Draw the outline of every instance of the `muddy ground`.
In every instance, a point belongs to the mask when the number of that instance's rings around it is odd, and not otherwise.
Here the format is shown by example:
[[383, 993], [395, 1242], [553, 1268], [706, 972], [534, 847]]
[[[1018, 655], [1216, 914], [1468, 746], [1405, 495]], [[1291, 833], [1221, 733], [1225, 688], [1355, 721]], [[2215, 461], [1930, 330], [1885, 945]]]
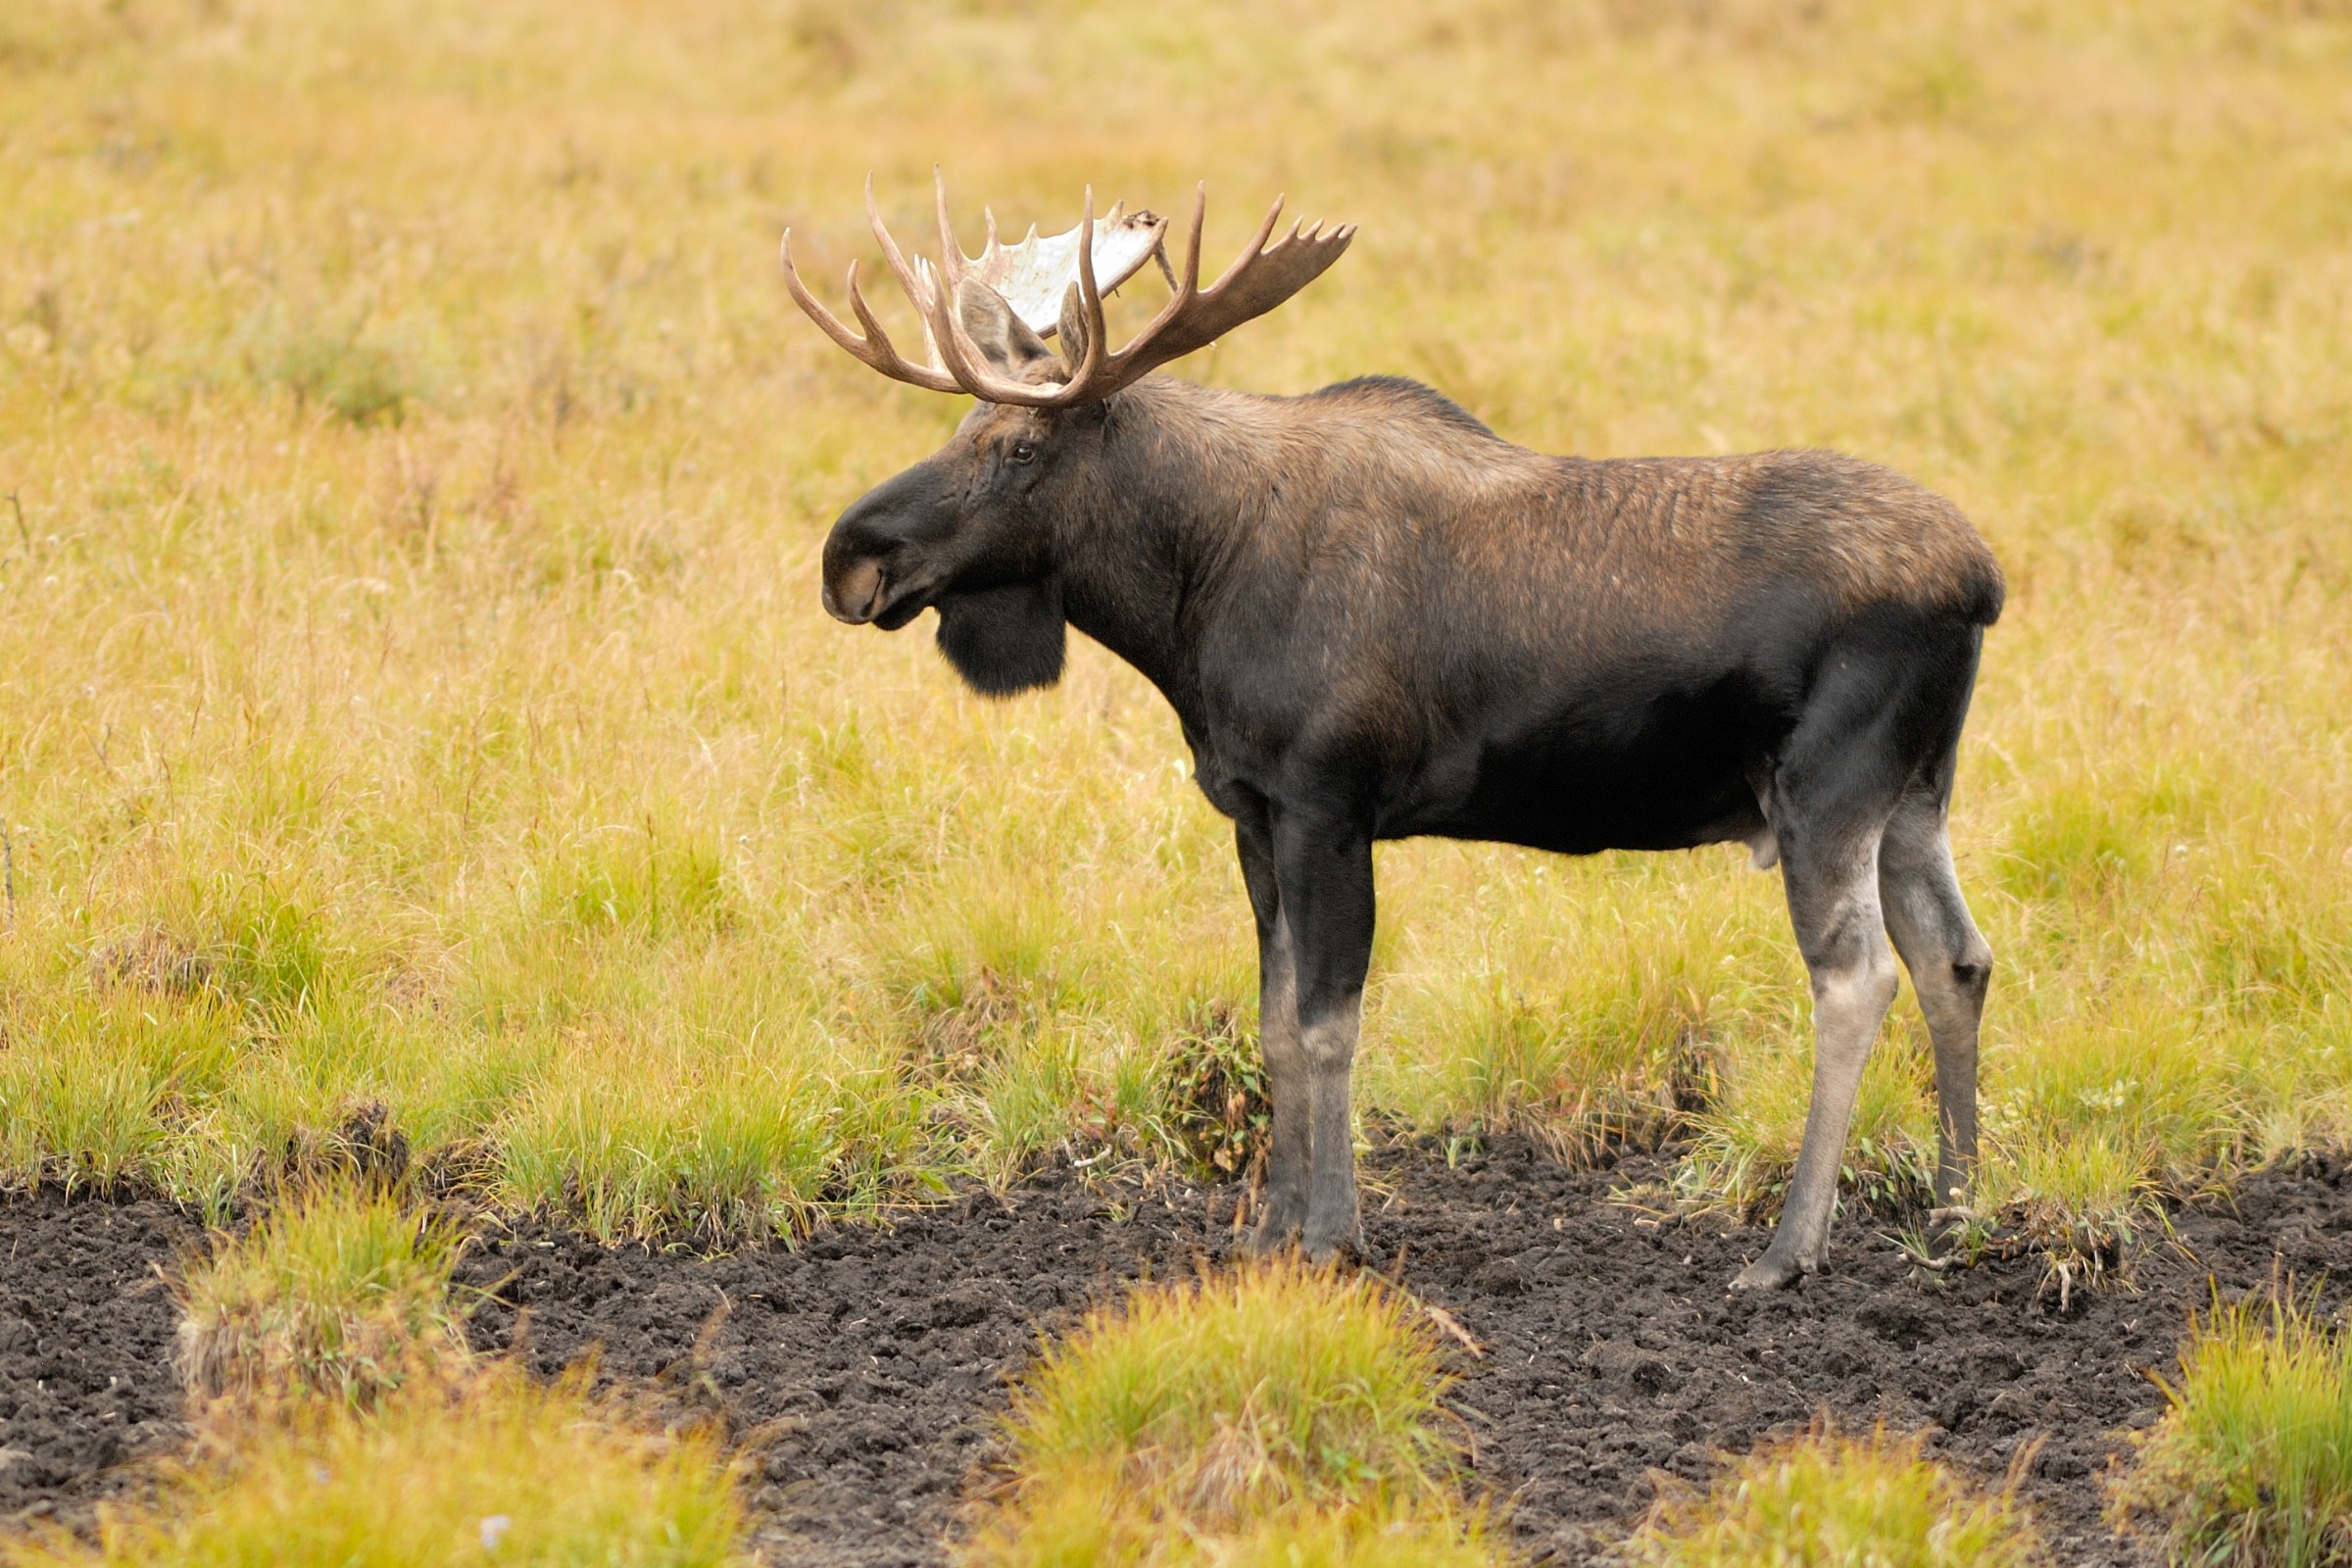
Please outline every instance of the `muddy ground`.
[[165, 1276], [203, 1246], [204, 1230], [173, 1205], [147, 1198], [118, 1202], [44, 1192], [0, 1198], [0, 1517], [16, 1522], [86, 1518], [95, 1502], [136, 1483], [138, 1473], [124, 1462], [174, 1450], [187, 1440], [180, 1391], [171, 1360], [177, 1316]]
[[[1502, 1143], [1451, 1169], [1429, 1150], [1393, 1149], [1370, 1159], [1367, 1232], [1387, 1270], [1463, 1326], [1480, 1351], [1455, 1345], [1457, 1409], [1479, 1479], [1502, 1504], [1530, 1558], [1593, 1562], [1650, 1501], [1656, 1472], [1703, 1479], [1712, 1459], [1830, 1411], [1842, 1422], [1929, 1431], [1936, 1452], [1981, 1477], [1999, 1478], [2023, 1446], [2032, 1453], [2025, 1486], [2063, 1563], [2153, 1563], [2146, 1544], [2113, 1538], [2099, 1521], [2097, 1473], [2160, 1404], [2146, 1370], [2167, 1369], [2187, 1311], [2278, 1278], [2352, 1278], [2352, 1203], [2342, 1164], [2315, 1158], [2242, 1182], [2233, 1202], [2177, 1214], [2175, 1240], [2137, 1254], [2131, 1288], [2077, 1295], [2063, 1312], [2033, 1258], [1930, 1275], [1852, 1220], [1840, 1225], [1836, 1274], [1766, 1298], [1729, 1297], [1723, 1283], [1762, 1247], [1763, 1232], [1710, 1221], [1660, 1221], [1609, 1196], [1670, 1170], [1663, 1158], [1630, 1157], [1614, 1171], [1563, 1171], [1522, 1144]], [[1003, 1197], [976, 1194], [884, 1231], [828, 1231], [803, 1247], [719, 1256], [598, 1247], [558, 1224], [490, 1224], [461, 1274], [489, 1295], [473, 1322], [482, 1348], [516, 1348], [551, 1373], [599, 1346], [602, 1376], [718, 1413], [751, 1448], [760, 1539], [777, 1564], [938, 1564], [959, 1508], [992, 1460], [991, 1424], [1038, 1341], [1138, 1277], [1177, 1278], [1228, 1245], [1235, 1191], [1091, 1185], [1053, 1170]], [[182, 1441], [168, 1364], [171, 1302], [152, 1281], [196, 1230], [169, 1207], [39, 1197], [0, 1200], [0, 1509], [76, 1516], [124, 1478], [121, 1463]]]

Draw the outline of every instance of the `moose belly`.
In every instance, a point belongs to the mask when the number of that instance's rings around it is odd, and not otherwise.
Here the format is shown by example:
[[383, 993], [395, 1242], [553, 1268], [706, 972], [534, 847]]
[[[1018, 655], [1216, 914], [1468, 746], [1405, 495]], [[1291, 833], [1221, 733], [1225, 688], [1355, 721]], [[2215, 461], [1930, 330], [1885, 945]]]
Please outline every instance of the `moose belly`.
[[1575, 855], [1612, 850], [1671, 850], [1754, 837], [1766, 824], [1748, 777], [1769, 743], [1740, 705], [1664, 703], [1597, 724], [1589, 710], [1575, 719], [1537, 724], [1506, 736], [1479, 736], [1425, 760], [1382, 812], [1376, 833], [1384, 838], [1423, 835], [1504, 842]]

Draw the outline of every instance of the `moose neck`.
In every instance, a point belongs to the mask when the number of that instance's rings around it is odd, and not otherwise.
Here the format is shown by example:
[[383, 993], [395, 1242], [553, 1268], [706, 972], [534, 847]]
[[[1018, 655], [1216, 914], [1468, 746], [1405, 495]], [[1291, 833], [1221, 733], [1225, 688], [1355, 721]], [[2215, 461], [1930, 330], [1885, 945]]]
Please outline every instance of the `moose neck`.
[[1260, 420], [1245, 414], [1275, 401], [1154, 375], [1125, 390], [1103, 413], [1098, 467], [1088, 491], [1066, 514], [1058, 552], [1068, 622], [1120, 656], [1158, 687], [1188, 723], [1193, 720], [1195, 631], [1250, 544], [1246, 530], [1253, 497], [1262, 513], [1264, 496], [1279, 474]]

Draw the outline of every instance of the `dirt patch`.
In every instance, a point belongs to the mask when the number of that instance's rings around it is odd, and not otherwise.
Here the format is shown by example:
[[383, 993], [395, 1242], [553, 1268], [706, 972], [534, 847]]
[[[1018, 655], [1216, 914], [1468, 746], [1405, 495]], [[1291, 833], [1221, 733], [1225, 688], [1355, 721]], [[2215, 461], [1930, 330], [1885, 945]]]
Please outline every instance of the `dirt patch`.
[[629, 1248], [608, 1250], [567, 1232], [525, 1222], [494, 1232], [460, 1265], [460, 1279], [496, 1292], [472, 1323], [479, 1348], [498, 1350], [518, 1343], [537, 1370], [554, 1373], [599, 1344], [607, 1378], [659, 1381], [684, 1401], [713, 1407], [755, 1447], [753, 1499], [771, 1561], [866, 1567], [936, 1563], [964, 1486], [990, 1455], [991, 1426], [1006, 1405], [1006, 1380], [1027, 1364], [1043, 1335], [1065, 1327], [1091, 1302], [1142, 1276], [1180, 1277], [1211, 1244], [1208, 1200], [1197, 1191], [1091, 1191], [1066, 1172], [1050, 1172], [1001, 1198], [983, 1194], [906, 1219], [888, 1231], [827, 1231], [795, 1251], [764, 1250], [707, 1260]]
[[171, 1204], [149, 1199], [119, 1202], [43, 1192], [0, 1199], [0, 1517], [19, 1523], [51, 1519], [76, 1523], [87, 1520], [97, 1501], [136, 1483], [123, 1462], [173, 1449], [186, 1441], [180, 1391], [171, 1360], [177, 1316], [159, 1270], [201, 1246], [203, 1228]]
[[2063, 1313], [2037, 1260], [2021, 1257], [1940, 1276], [1915, 1267], [1865, 1223], [1840, 1221], [1831, 1274], [1765, 1297], [1731, 1296], [1724, 1283], [1762, 1249], [1766, 1232], [1705, 1221], [1659, 1221], [1605, 1200], [1610, 1187], [1666, 1176], [1668, 1161], [1636, 1159], [1614, 1174], [1564, 1172], [1522, 1146], [1504, 1145], [1451, 1172], [1431, 1161], [1384, 1160], [1395, 1205], [1371, 1226], [1376, 1240], [1408, 1248], [1402, 1277], [1424, 1299], [1444, 1305], [1483, 1346], [1459, 1392], [1481, 1478], [1507, 1499], [1519, 1537], [1533, 1554], [1588, 1562], [1650, 1502], [1653, 1471], [1701, 1482], [1716, 1456], [1793, 1430], [1825, 1407], [1850, 1428], [1882, 1419], [1897, 1431], [1929, 1430], [1932, 1451], [1984, 1480], [1998, 1480], [2022, 1446], [2032, 1454], [2025, 1490], [2060, 1561], [2069, 1564], [2155, 1564], [2149, 1544], [2115, 1539], [2100, 1521], [2098, 1472], [2162, 1406], [2147, 1369], [2169, 1370], [2188, 1311], [2289, 1275], [2309, 1282], [2352, 1267], [2352, 1212], [2340, 1165], [2320, 1160], [2248, 1178], [2234, 1203], [2177, 1214], [2175, 1240], [2140, 1250], [2128, 1289], [2076, 1294]]
[[[2244, 1181], [2234, 1203], [2177, 1215], [2177, 1243], [2142, 1250], [2130, 1290], [2078, 1294], [2063, 1315], [2031, 1258], [1941, 1277], [1914, 1268], [1864, 1224], [1841, 1223], [1834, 1274], [1776, 1297], [1730, 1298], [1723, 1285], [1765, 1240], [1758, 1229], [1656, 1220], [1607, 1199], [1612, 1190], [1666, 1174], [1665, 1159], [1631, 1158], [1616, 1172], [1567, 1172], [1516, 1141], [1450, 1168], [1430, 1150], [1386, 1150], [1368, 1161], [1367, 1228], [1386, 1264], [1479, 1342], [1454, 1398], [1481, 1481], [1502, 1499], [1530, 1556], [1588, 1563], [1647, 1505], [1654, 1471], [1702, 1479], [1716, 1451], [1740, 1451], [1827, 1408], [1844, 1422], [1931, 1430], [1934, 1450], [1976, 1475], [1997, 1478], [2021, 1446], [2035, 1445], [2027, 1488], [2064, 1563], [2154, 1563], [2155, 1552], [2109, 1536], [2099, 1521], [2096, 1472], [2161, 1402], [2144, 1370], [2169, 1366], [2186, 1311], [2279, 1278], [2352, 1277], [2352, 1202], [2341, 1164], [2315, 1159]], [[708, 1258], [637, 1248], [608, 1249], [539, 1220], [489, 1225], [460, 1277], [494, 1294], [472, 1325], [480, 1348], [516, 1348], [550, 1373], [598, 1346], [607, 1380], [650, 1381], [672, 1400], [719, 1411], [752, 1448], [758, 1527], [773, 1560], [868, 1568], [939, 1562], [960, 1499], [993, 1456], [991, 1428], [1039, 1341], [1140, 1276], [1178, 1277], [1227, 1245], [1236, 1189], [1092, 1187], [1052, 1171], [1003, 1198], [976, 1194], [884, 1231], [830, 1231], [804, 1247]], [[0, 1352], [4, 1443], [37, 1455], [0, 1472], [0, 1498], [75, 1500], [112, 1485], [98, 1467], [174, 1439], [167, 1356], [171, 1308], [160, 1292], [121, 1295], [195, 1231], [166, 1209], [39, 1200], [0, 1203], [0, 1231], [19, 1250], [0, 1277], [0, 1337], [34, 1319], [69, 1326], [37, 1355], [73, 1356], [74, 1395], [23, 1424], [25, 1353]]]
[[[2352, 1275], [2352, 1214], [2340, 1166], [2315, 1160], [2244, 1182], [2235, 1204], [2178, 1215], [2178, 1242], [2142, 1251], [2130, 1289], [2078, 1295], [2062, 1314], [2036, 1261], [2017, 1258], [1943, 1277], [1918, 1269], [1861, 1224], [1840, 1227], [1836, 1274], [1769, 1298], [1732, 1298], [1723, 1284], [1763, 1246], [1761, 1230], [1655, 1220], [1607, 1199], [1629, 1182], [1664, 1177], [1669, 1161], [1641, 1157], [1612, 1172], [1568, 1172], [1515, 1140], [1450, 1168], [1429, 1151], [1390, 1150], [1368, 1161], [1367, 1232], [1393, 1271], [1480, 1342], [1458, 1355], [1460, 1410], [1479, 1478], [1502, 1498], [1530, 1555], [1589, 1562], [1648, 1504], [1655, 1470], [1703, 1480], [1715, 1455], [1795, 1428], [1825, 1406], [1844, 1422], [1932, 1430], [1934, 1450], [1982, 1478], [1998, 1478], [2021, 1446], [2034, 1446], [2027, 1489], [2063, 1562], [2152, 1563], [2154, 1553], [2110, 1536], [2099, 1519], [2096, 1472], [2161, 1402], [2144, 1370], [2169, 1366], [2186, 1311], [2209, 1301], [2209, 1277], [2229, 1293], [2266, 1286], [2276, 1275]], [[990, 1456], [989, 1428], [1039, 1338], [1145, 1272], [1171, 1278], [1227, 1244], [1234, 1190], [1092, 1191], [1064, 1174], [910, 1220], [890, 1234], [830, 1233], [801, 1254], [760, 1251], [707, 1262], [595, 1246], [527, 1228], [494, 1240], [466, 1266], [481, 1285], [514, 1271], [501, 1295], [527, 1308], [529, 1350], [550, 1371], [601, 1339], [609, 1374], [659, 1379], [723, 1406], [740, 1431], [764, 1424], [758, 1503], [779, 1559], [870, 1567], [938, 1562], [958, 1497]], [[500, 1305], [478, 1320], [485, 1347], [506, 1345], [514, 1315]]]

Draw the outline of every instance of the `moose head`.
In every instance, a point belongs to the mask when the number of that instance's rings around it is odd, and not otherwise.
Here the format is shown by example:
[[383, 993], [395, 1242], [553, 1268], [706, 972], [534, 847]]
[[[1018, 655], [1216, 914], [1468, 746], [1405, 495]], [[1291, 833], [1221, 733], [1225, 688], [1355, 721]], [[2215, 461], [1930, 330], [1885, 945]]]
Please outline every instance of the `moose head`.
[[[1003, 244], [991, 212], [981, 256], [966, 257], [953, 228], [943, 177], [934, 179], [942, 265], [907, 259], [882, 220], [868, 177], [865, 202], [874, 238], [924, 326], [925, 364], [911, 363], [897, 350], [860, 292], [853, 263], [847, 292], [863, 335], [841, 322], [806, 286], [793, 264], [789, 229], [782, 244], [785, 278], [795, 300], [838, 345], [885, 376], [934, 391], [967, 393], [980, 401], [943, 450], [863, 497], [840, 517], [824, 549], [822, 603], [841, 621], [895, 629], [936, 606], [942, 652], [976, 690], [1000, 696], [1054, 682], [1062, 670], [1065, 621], [1060, 566], [1071, 524], [1117, 476], [1106, 463], [1102, 431], [1114, 396], [1158, 367], [1195, 351], [1298, 293], [1342, 255], [1355, 230], [1297, 226], [1269, 247], [1283, 205], [1278, 197], [1244, 254], [1206, 289], [1199, 285], [1205, 188], [1199, 190], [1180, 275], [1165, 257], [1166, 218], [1117, 206], [1098, 223], [1090, 186], [1079, 225], [1063, 233]], [[1171, 285], [1171, 298], [1124, 348], [1110, 349], [1102, 298], [1154, 260]]]

